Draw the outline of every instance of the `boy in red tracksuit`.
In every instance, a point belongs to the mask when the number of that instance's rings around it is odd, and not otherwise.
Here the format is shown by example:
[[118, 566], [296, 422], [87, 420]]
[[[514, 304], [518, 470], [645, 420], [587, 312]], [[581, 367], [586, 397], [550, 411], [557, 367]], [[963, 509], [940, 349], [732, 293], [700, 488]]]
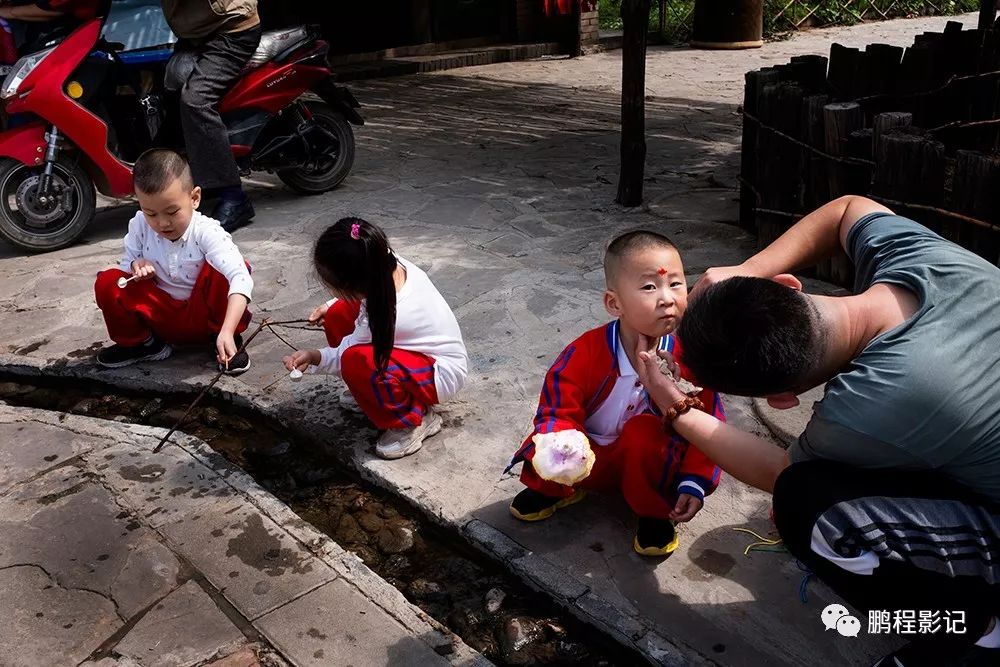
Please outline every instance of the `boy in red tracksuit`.
[[[510, 506], [511, 515], [523, 521], [537, 521], [550, 517], [556, 510], [582, 500], [586, 490], [621, 493], [639, 519], [633, 546], [640, 555], [668, 556], [679, 546], [674, 523], [689, 521], [703, 506], [704, 498], [718, 486], [720, 470], [712, 461], [669, 428], [648, 396], [635, 370], [638, 351], [666, 350], [672, 354], [683, 378], [691, 379], [681, 361], [680, 342], [672, 335], [687, 305], [687, 289], [681, 259], [675, 246], [664, 236], [645, 230], [621, 235], [609, 244], [604, 263], [607, 287], [604, 297], [605, 308], [617, 320], [583, 334], [563, 351], [546, 376], [534, 422], [534, 435], [574, 429], [586, 435], [597, 458], [589, 475], [572, 487], [540, 478], [531, 463], [536, 449], [530, 436], [515, 455], [511, 465], [524, 461], [520, 479], [528, 487], [516, 495]], [[723, 404], [713, 390], [703, 389], [697, 396], [703, 409], [724, 421]]]

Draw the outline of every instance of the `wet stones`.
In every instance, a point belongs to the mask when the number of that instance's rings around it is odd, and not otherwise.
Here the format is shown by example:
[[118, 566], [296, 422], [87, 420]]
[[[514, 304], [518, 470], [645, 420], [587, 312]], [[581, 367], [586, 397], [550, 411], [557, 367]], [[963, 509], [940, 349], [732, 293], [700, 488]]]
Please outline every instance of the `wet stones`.
[[[378, 514], [369, 510], [367, 510], [357, 515], [357, 522], [364, 531], [371, 533], [377, 533], [382, 531], [385, 522]], [[396, 551], [389, 551], [385, 553], [401, 553]], [[412, 547], [412, 539], [411, 544]]]
[[142, 407], [139, 412], [139, 417], [142, 419], [146, 419], [157, 412], [162, 408], [163, 402], [161, 398], [154, 398]]
[[506, 662], [516, 665], [527, 665], [537, 661], [535, 656], [538, 640], [543, 639], [544, 633], [538, 623], [528, 618], [512, 617], [505, 623], [498, 639], [502, 656]]
[[493, 614], [497, 612], [501, 607], [506, 596], [506, 593], [502, 590], [498, 588], [493, 588], [486, 592], [485, 601], [485, 608], [488, 613]]
[[397, 554], [405, 552], [414, 547], [414, 532], [411, 528], [400, 525], [393, 525], [379, 531], [377, 537], [377, 545], [380, 552], [384, 554]]
[[0, 398], [11, 398], [25, 395], [32, 392], [34, 388], [30, 386], [12, 382], [0, 382]]

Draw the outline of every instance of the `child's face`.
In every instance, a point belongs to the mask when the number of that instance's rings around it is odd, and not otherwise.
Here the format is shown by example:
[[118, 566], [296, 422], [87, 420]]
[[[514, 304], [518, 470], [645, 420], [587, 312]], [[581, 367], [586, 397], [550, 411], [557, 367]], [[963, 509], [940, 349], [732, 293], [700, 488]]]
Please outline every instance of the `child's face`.
[[195, 210], [200, 205], [201, 189], [197, 186], [190, 190], [186, 189], [180, 179], [174, 179], [167, 188], [155, 195], [136, 190], [138, 201], [147, 223], [157, 234], [171, 241], [181, 238], [188, 228]]
[[687, 287], [681, 260], [678, 252], [671, 248], [651, 248], [633, 253], [623, 260], [613, 285], [609, 285], [605, 295], [605, 307], [611, 315], [620, 319], [623, 324], [644, 335], [655, 338], [668, 334], [675, 330], [687, 306]]

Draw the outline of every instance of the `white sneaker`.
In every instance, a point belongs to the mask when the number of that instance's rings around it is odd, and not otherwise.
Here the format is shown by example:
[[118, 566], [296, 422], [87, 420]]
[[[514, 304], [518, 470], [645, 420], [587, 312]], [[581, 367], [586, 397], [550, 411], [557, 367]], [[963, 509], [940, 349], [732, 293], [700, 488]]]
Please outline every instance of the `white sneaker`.
[[350, 390], [345, 388], [338, 396], [339, 404], [343, 409], [359, 413], [363, 412]]
[[423, 440], [436, 434], [442, 429], [442, 417], [430, 409], [419, 426], [409, 429], [389, 429], [379, 439], [376, 444], [376, 452], [379, 457], [386, 459], [398, 459], [413, 454], [421, 449]]

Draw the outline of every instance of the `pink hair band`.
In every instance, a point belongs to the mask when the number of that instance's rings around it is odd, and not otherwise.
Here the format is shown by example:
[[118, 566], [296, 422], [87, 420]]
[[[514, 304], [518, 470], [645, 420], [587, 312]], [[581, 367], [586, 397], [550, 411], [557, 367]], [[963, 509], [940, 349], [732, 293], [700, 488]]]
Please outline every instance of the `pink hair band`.
[[360, 223], [352, 223], [351, 230], [350, 234], [352, 239], [356, 240], [360, 240]]

